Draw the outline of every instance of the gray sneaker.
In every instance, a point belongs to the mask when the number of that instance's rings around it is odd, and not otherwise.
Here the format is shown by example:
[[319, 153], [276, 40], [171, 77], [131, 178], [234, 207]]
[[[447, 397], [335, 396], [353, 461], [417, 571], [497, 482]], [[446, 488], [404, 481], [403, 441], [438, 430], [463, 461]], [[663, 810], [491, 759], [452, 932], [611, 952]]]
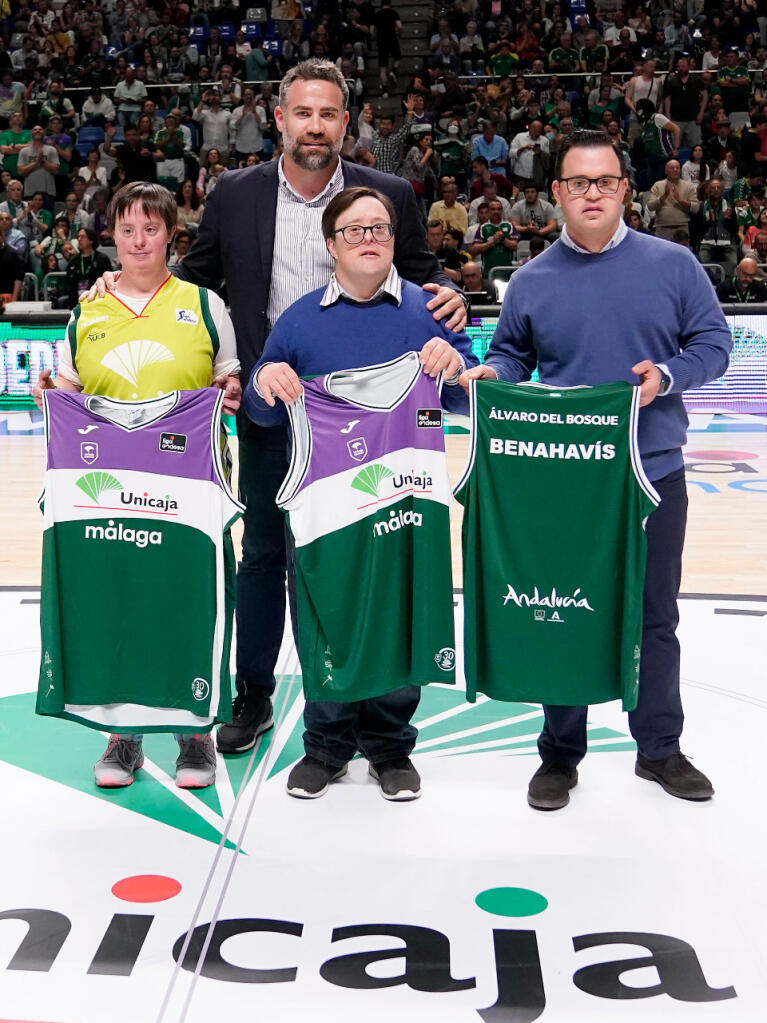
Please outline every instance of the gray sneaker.
[[185, 737], [179, 740], [180, 752], [176, 762], [176, 785], [181, 788], [203, 788], [214, 784], [216, 773], [216, 756], [213, 740], [210, 734]]
[[106, 751], [94, 766], [95, 784], [100, 787], [112, 788], [125, 787], [133, 784], [135, 771], [143, 766], [144, 760], [141, 741], [137, 742], [123, 738], [114, 734], [110, 736]]

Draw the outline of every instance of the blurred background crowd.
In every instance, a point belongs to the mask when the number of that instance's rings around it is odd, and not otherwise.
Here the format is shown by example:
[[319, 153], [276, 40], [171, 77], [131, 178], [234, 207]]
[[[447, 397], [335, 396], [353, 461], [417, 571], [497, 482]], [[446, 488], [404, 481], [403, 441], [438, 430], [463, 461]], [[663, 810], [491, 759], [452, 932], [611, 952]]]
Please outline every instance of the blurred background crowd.
[[764, 301], [767, 230], [764, 178], [767, 168], [767, 11], [760, 0], [572, 0], [456, 0], [452, 3], [278, 0], [253, 8], [232, 0], [65, 0], [0, 0], [0, 296], [47, 299], [65, 308], [77, 302], [77, 288], [116, 263], [104, 212], [113, 191], [133, 179], [158, 181], [178, 196], [178, 223], [170, 263], [184, 258], [221, 174], [281, 156], [274, 116], [280, 80], [289, 68], [310, 56], [334, 60], [350, 84], [350, 122], [342, 157], [409, 179], [427, 225], [427, 240], [448, 274], [468, 291], [494, 297], [490, 271], [520, 265], [558, 237], [563, 219], [549, 192], [556, 154], [566, 134], [584, 127], [606, 132], [626, 153], [632, 185], [625, 211], [627, 225], [690, 247], [707, 268], [724, 301]]

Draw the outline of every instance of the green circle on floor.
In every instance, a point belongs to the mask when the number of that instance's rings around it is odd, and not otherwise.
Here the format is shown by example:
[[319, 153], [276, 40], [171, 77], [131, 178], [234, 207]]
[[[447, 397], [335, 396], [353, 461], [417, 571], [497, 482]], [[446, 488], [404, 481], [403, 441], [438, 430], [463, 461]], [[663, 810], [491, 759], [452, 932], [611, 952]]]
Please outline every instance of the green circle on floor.
[[477, 895], [475, 901], [477, 906], [486, 912], [501, 916], [512, 917], [524, 917], [536, 915], [544, 911], [548, 905], [548, 900], [542, 895], [530, 889], [511, 887], [500, 887], [486, 890]]

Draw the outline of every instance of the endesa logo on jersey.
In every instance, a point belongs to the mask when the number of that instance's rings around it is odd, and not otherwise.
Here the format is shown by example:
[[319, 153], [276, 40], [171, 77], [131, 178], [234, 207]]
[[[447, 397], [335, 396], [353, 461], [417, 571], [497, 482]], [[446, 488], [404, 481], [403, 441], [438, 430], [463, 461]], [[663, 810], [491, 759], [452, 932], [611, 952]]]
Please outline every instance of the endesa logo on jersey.
[[165, 452], [172, 452], [181, 453], [186, 450], [187, 439], [187, 435], [181, 434], [162, 433], [160, 439], [159, 446], [159, 450]]
[[431, 428], [441, 428], [443, 420], [442, 409], [417, 409], [417, 419], [416, 424], [418, 429]]

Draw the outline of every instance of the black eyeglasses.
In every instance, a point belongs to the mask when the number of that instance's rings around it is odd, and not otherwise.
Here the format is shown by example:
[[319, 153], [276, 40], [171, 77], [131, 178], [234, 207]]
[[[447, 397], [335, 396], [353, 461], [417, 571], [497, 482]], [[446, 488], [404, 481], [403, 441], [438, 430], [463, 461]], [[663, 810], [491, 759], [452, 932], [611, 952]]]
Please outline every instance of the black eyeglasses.
[[365, 226], [356, 224], [348, 225], [344, 227], [333, 231], [331, 235], [341, 234], [348, 245], [355, 246], [362, 243], [368, 231], [369, 231], [373, 240], [379, 243], [384, 243], [390, 241], [394, 232], [394, 226], [390, 223], [377, 223], [377, 224]]
[[565, 178], [559, 178], [560, 184], [566, 184], [569, 192], [573, 195], [582, 195], [587, 193], [591, 185], [595, 184], [599, 192], [603, 194], [616, 194], [622, 180], [622, 176], [607, 175], [603, 175], [597, 178], [592, 178], [577, 176]]

